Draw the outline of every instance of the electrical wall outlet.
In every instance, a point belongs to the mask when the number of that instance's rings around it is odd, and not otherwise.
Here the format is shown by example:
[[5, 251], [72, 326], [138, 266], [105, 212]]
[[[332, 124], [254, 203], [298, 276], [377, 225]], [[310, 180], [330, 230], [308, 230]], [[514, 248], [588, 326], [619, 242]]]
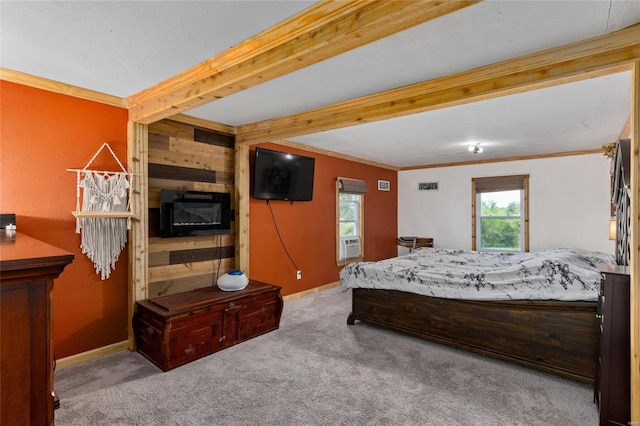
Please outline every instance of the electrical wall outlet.
[[297, 270], [297, 274], [296, 276], [297, 280], [300, 280], [302, 276], [302, 272], [301, 270]]

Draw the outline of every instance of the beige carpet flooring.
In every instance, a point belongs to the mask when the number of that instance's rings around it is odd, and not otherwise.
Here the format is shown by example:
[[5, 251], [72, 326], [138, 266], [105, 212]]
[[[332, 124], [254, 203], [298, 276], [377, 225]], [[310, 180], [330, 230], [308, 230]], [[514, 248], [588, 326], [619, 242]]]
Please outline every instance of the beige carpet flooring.
[[595, 426], [598, 422], [591, 386], [430, 342], [358, 323], [348, 327], [346, 319], [351, 307], [350, 293], [333, 289], [285, 303], [280, 329], [224, 350], [166, 373], [162, 372], [137, 353], [124, 352], [55, 372], [55, 387], [62, 405], [56, 412], [56, 425], [416, 425], [470, 425]]

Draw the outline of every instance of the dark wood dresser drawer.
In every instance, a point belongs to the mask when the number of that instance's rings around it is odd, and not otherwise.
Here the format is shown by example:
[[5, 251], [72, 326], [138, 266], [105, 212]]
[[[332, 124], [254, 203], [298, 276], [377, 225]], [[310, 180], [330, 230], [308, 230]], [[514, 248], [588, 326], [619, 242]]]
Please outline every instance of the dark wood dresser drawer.
[[627, 425], [631, 420], [630, 374], [630, 281], [629, 268], [624, 266], [610, 265], [601, 265], [600, 270], [603, 274], [600, 293], [598, 314], [599, 334], [598, 338], [599, 346], [594, 397], [599, 409], [600, 425]]
[[192, 361], [243, 341], [278, 328], [283, 306], [279, 287], [251, 280], [245, 289], [235, 292], [226, 292], [214, 287], [203, 288], [179, 294], [158, 297], [137, 302], [137, 310], [133, 320], [134, 332], [138, 351], [165, 372]]

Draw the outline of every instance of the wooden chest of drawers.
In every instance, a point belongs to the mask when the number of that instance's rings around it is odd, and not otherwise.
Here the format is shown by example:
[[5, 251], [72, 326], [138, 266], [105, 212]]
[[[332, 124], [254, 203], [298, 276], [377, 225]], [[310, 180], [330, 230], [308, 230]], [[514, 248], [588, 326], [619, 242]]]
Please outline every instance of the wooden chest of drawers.
[[14, 426], [31, 425], [53, 425], [55, 404], [53, 390], [54, 377], [53, 370], [53, 334], [51, 293], [53, 288], [53, 281], [74, 258], [73, 254], [20, 233], [12, 235], [0, 228], [0, 425]]
[[233, 292], [226, 292], [214, 287], [203, 288], [183, 293], [159, 297], [137, 302], [137, 311], [133, 319], [133, 325], [136, 338], [137, 350], [162, 370], [167, 371], [235, 344], [278, 328], [283, 306], [279, 287], [251, 280], [244, 290]]
[[599, 354], [596, 365], [595, 400], [599, 407], [600, 425], [628, 425], [631, 418], [630, 373], [630, 282], [629, 267], [614, 265], [600, 265], [599, 270], [603, 272], [604, 278], [601, 283], [598, 312], [599, 336]]

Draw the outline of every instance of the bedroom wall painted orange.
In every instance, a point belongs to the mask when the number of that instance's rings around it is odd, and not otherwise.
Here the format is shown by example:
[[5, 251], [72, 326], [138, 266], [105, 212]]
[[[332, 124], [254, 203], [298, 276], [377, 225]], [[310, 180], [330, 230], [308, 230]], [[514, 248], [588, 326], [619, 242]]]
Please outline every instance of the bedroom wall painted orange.
[[[54, 353], [58, 359], [125, 340], [127, 336], [127, 286], [128, 264], [126, 248], [117, 262], [116, 269], [108, 280], [102, 281], [96, 275], [92, 264], [79, 249], [80, 237], [75, 231], [75, 221], [71, 213], [76, 207], [76, 176], [66, 168], [82, 168], [104, 142], [108, 142], [122, 162], [126, 160], [127, 110], [8, 82], [0, 80], [0, 212], [17, 214], [17, 231], [74, 253], [75, 259], [54, 283], [53, 297]], [[117, 163], [104, 151], [92, 166], [97, 169], [115, 170]]]
[[[283, 295], [293, 294], [337, 281], [341, 267], [336, 265], [336, 239], [335, 235], [336, 217], [335, 190], [337, 176], [365, 180], [369, 189], [364, 202], [364, 255], [367, 262], [397, 256], [397, 172], [372, 166], [299, 150], [275, 144], [261, 144], [265, 148], [316, 157], [313, 200], [309, 202], [293, 202], [277, 201], [271, 202], [273, 213], [285, 245], [294, 262], [302, 272], [302, 280], [296, 280], [296, 270], [281, 245], [266, 201], [250, 199], [250, 274], [253, 279], [281, 286]], [[386, 180], [390, 182], [391, 191], [377, 191], [377, 180]], [[255, 156], [255, 146], [251, 151], [251, 156]]]
[[[128, 260], [125, 248], [109, 280], [102, 281], [97, 277], [92, 264], [79, 249], [80, 237], [75, 231], [75, 221], [70, 212], [75, 209], [75, 173], [66, 172], [67, 168], [82, 168], [104, 141], [108, 142], [122, 162], [126, 159], [126, 136], [127, 110], [8, 82], [0, 80], [0, 212], [17, 214], [18, 231], [74, 253], [75, 259], [55, 282], [53, 294], [54, 354], [59, 359], [125, 340], [127, 336], [127, 290]], [[340, 268], [335, 263], [335, 179], [339, 176], [365, 180], [370, 188], [365, 200], [365, 260], [375, 260], [395, 256], [397, 252], [395, 241], [397, 229], [397, 172], [271, 144], [263, 144], [268, 148], [316, 157], [316, 169], [313, 201], [304, 203], [273, 202], [272, 206], [281, 234], [289, 252], [303, 273], [302, 280], [295, 280], [295, 270], [281, 246], [265, 201], [250, 200], [251, 237], [251, 278], [283, 286], [283, 295], [296, 293], [337, 281]], [[112, 170], [117, 165], [105, 153], [97, 158], [93, 168]], [[377, 179], [391, 181], [391, 192], [377, 191]]]

